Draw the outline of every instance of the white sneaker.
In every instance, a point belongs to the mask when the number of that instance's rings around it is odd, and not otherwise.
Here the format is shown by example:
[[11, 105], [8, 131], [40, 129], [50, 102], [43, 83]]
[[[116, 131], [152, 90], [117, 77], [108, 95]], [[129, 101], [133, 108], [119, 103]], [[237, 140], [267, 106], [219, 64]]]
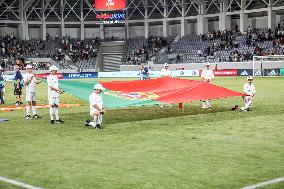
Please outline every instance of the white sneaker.
[[202, 108], [203, 109], [207, 109], [209, 107], [207, 105], [203, 105]]
[[247, 111], [245, 107], [243, 107], [239, 110], [243, 111]]
[[95, 123], [97, 122], [89, 122], [89, 125], [95, 128], [97, 124]]

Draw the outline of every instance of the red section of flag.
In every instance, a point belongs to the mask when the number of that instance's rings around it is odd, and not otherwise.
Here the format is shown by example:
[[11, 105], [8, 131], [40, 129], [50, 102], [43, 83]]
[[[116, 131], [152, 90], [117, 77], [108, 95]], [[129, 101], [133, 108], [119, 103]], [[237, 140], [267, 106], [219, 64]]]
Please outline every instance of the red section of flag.
[[167, 78], [162, 78], [147, 80], [123, 81], [103, 82], [101, 83], [104, 87], [114, 91], [118, 91], [126, 93], [133, 92], [141, 92], [152, 93], [157, 95], [157, 101], [169, 103], [176, 103], [196, 101], [200, 100], [213, 99], [223, 98], [237, 96], [242, 96], [242, 93], [238, 92], [208, 83], [199, 81], [182, 79], [177, 78], [165, 77]]
[[126, 0], [94, 0], [95, 9], [98, 10], [106, 10], [104, 11], [118, 10], [125, 9], [126, 7]]

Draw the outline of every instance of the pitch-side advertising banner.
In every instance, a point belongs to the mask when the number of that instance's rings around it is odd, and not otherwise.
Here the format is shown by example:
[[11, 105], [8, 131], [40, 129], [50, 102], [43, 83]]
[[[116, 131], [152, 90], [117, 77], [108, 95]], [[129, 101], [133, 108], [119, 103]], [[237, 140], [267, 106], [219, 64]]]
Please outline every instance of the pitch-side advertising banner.
[[[47, 76], [51, 74], [35, 74], [35, 77], [38, 78], [42, 79], [46, 79]], [[63, 79], [64, 78], [64, 74], [62, 73], [58, 73], [56, 74], [58, 77], [58, 79]]]
[[[109, 77], [110, 78], [114, 78], [119, 77], [117, 78], [129, 77], [140, 78], [141, 74], [141, 72], [139, 71], [122, 71], [118, 72], [99, 72], [98, 75], [99, 78]], [[175, 77], [190, 77], [199, 76], [199, 71], [197, 70], [174, 70], [176, 71], [172, 71], [172, 76]], [[149, 75], [151, 79], [152, 78], [160, 77], [160, 71], [149, 71]]]
[[[214, 76], [237, 76], [238, 74], [238, 73], [237, 69], [229, 69], [227, 70], [213, 70]], [[203, 70], [199, 70], [199, 75], [201, 75], [202, 71]]]
[[284, 76], [284, 68], [280, 69], [280, 75], [283, 76]]
[[73, 79], [88, 78], [96, 78], [98, 77], [98, 73], [96, 72], [85, 72], [83, 73], [64, 73], [64, 79]]
[[238, 76], [252, 76], [253, 74], [253, 70], [251, 69], [238, 69], [237, 72]]
[[[12, 75], [8, 74], [10, 75], [3, 75], [5, 81], [13, 81], [15, 76], [16, 75]], [[22, 74], [23, 77], [25, 77], [25, 74]]]
[[279, 76], [280, 74], [280, 69], [264, 69], [264, 71], [263, 71], [265, 76]]
[[238, 74], [237, 75], [237, 70], [236, 69], [232, 69], [230, 70], [215, 70], [213, 71], [215, 76], [237, 76]]

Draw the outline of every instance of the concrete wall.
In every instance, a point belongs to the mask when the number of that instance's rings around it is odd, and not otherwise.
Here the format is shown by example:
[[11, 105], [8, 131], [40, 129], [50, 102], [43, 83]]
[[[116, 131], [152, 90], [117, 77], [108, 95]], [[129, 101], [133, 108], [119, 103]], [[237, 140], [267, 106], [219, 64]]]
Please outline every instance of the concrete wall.
[[188, 34], [192, 35], [196, 35], [197, 33], [197, 23], [188, 23], [188, 31], [187, 29], [188, 33]]
[[9, 34], [13, 33], [17, 35], [18, 37], [18, 28], [8, 27], [0, 27], [0, 36], [4, 36], [5, 34]]
[[208, 22], [208, 30], [209, 32], [218, 31], [219, 29], [219, 21], [210, 21], [212, 22]]
[[169, 35], [174, 36], [181, 36], [181, 24], [176, 24], [174, 25], [169, 25], [170, 32]]
[[85, 38], [100, 37], [100, 32], [99, 28], [85, 28]]
[[163, 25], [162, 24], [160, 25], [153, 25], [151, 26], [150, 24], [149, 28], [149, 31], [150, 35], [159, 36], [163, 36]]
[[55, 38], [56, 32], [58, 35], [59, 36], [60, 36], [61, 30], [58, 26], [58, 28], [48, 28], [47, 26], [47, 32], [50, 36], [51, 38]]
[[104, 28], [105, 36], [106, 37], [113, 37], [111, 36], [117, 37], [121, 39], [124, 39], [125, 37], [125, 27], [106, 27]]
[[144, 26], [132, 26], [128, 29], [130, 30], [129, 32], [130, 38], [141, 37], [142, 35], [142, 38], [145, 34]]

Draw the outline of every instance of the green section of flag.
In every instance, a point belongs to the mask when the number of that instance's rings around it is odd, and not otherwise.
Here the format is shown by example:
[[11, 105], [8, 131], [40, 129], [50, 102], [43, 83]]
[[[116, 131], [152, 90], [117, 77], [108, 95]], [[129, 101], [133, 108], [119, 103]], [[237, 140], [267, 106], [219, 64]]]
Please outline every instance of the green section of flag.
[[[126, 97], [118, 93], [107, 90], [105, 90], [102, 95], [104, 103], [105, 108], [118, 108], [134, 106], [152, 105], [156, 104], [160, 104], [160, 103], [154, 100], [144, 99], [140, 99], [133, 97], [130, 95], [132, 97]], [[87, 101], [89, 100], [89, 95], [92, 93], [94, 84], [98, 83], [94, 81], [67, 80], [59, 80], [60, 85], [61, 86], [59, 87], [68, 93]]]

